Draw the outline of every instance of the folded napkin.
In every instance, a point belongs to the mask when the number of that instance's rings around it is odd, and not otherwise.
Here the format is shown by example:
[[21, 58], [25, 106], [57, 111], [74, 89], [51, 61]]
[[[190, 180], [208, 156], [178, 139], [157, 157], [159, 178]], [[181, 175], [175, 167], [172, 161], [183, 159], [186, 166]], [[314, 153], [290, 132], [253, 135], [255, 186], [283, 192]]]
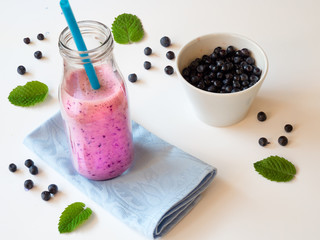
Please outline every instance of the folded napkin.
[[151, 133], [133, 121], [132, 126], [135, 156], [132, 167], [119, 177], [105, 181], [95, 181], [86, 179], [76, 172], [70, 159], [71, 155], [60, 112], [59, 112], [25, 138], [24, 144], [40, 157], [44, 161], [57, 171], [90, 198], [96, 202], [109, 212], [121, 220], [126, 224], [150, 238], [161, 237], [176, 225], [195, 205], [200, 200], [200, 195], [212, 181], [216, 173], [216, 169], [171, 145]]

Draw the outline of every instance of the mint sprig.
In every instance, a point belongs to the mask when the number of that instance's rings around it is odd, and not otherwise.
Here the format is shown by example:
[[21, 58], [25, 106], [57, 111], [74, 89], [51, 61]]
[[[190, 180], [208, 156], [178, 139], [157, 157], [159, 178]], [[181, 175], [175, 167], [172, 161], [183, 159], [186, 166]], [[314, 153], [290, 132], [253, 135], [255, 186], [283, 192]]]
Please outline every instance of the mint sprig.
[[294, 165], [289, 161], [284, 158], [277, 156], [271, 156], [269, 157], [264, 159], [253, 164], [256, 171], [264, 177], [272, 181], [281, 182], [287, 182], [293, 179], [296, 173], [296, 169]]
[[23, 86], [18, 86], [11, 91], [8, 98], [10, 102], [14, 105], [18, 106], [27, 107], [35, 105], [37, 103], [44, 101], [47, 96], [48, 92], [48, 88], [47, 85], [41, 82], [37, 81], [32, 81], [27, 83]]
[[77, 202], [70, 204], [62, 213], [59, 220], [58, 229], [60, 233], [64, 233], [71, 232], [78, 226], [85, 221], [91, 216], [92, 212], [93, 211], [89, 208], [85, 208], [85, 204], [81, 202]]
[[135, 15], [124, 13], [115, 18], [115, 19], [112, 25], [112, 31], [114, 39], [117, 43], [123, 44], [127, 44], [132, 42], [136, 42], [140, 41], [143, 37], [144, 36], [144, 32], [142, 24], [139, 18]]

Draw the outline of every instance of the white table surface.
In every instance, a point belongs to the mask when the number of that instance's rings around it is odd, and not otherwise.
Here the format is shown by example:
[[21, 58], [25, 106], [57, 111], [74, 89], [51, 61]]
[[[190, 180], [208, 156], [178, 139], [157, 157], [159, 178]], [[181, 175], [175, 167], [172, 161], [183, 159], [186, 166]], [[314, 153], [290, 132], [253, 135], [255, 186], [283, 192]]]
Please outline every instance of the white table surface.
[[[91, 19], [100, 21], [110, 26], [116, 16], [125, 12], [135, 14], [141, 19], [145, 30], [145, 37], [140, 43], [128, 45], [115, 44], [115, 57], [125, 78], [132, 72], [138, 73], [139, 81], [134, 84], [127, 81], [132, 119], [172, 144], [218, 168], [218, 174], [197, 206], [171, 231], [163, 239], [167, 240], [200, 239], [232, 240], [237, 239], [253, 240], [260, 239], [284, 240], [320, 239], [320, 200], [319, 181], [320, 160], [319, 156], [320, 116], [320, 73], [319, 69], [320, 57], [320, 2], [316, 0], [264, 0], [215, 0], [137, 1], [70, 0], [77, 20]], [[84, 195], [27, 149], [22, 143], [24, 137], [58, 110], [58, 87], [62, 74], [62, 61], [57, 48], [58, 35], [66, 25], [57, 0], [2, 1], [0, 18], [1, 30], [0, 44], [2, 56], [0, 60], [1, 98], [1, 135], [0, 186], [1, 196], [0, 239], [78, 239], [119, 239], [142, 240], [146, 238], [123, 224]], [[174, 44], [169, 48], [177, 54], [182, 45], [195, 37], [212, 32], [236, 32], [254, 40], [266, 51], [271, 69], [246, 118], [238, 124], [223, 128], [210, 127], [199, 121], [194, 115], [176, 74], [169, 76], [163, 73], [164, 66], [175, 63], [165, 58], [166, 49], [160, 46], [159, 39], [166, 34]], [[271, 155], [279, 155], [291, 161], [297, 168], [297, 176], [290, 183], [278, 183], [267, 180], [254, 171], [253, 163]], [[50, 90], [49, 98], [43, 103], [31, 108], [22, 108], [11, 105], [7, 99], [10, 91], [18, 85], [22, 85], [31, 80], [38, 80], [47, 84]], [[60, 214], [67, 205], [76, 201], [82, 201], [95, 212], [88, 222], [71, 234], [64, 235], [58, 234], [57, 225]], [[61, 191], [48, 202], [42, 201], [40, 194], [51, 183], [56, 183]], [[283, 126], [287, 123], [293, 124], [295, 130], [287, 135], [290, 143], [284, 148], [277, 143], [277, 137], [284, 134]], [[23, 164], [26, 158], [32, 158], [41, 171], [37, 176], [31, 176]], [[23, 182], [28, 178], [33, 179], [36, 185], [32, 191], [24, 191]], [[268, 121], [261, 123], [256, 120], [256, 113], [262, 110], [268, 114]], [[272, 142], [265, 148], [258, 145], [258, 138], [266, 136]], [[21, 64], [26, 66], [28, 74], [20, 76], [15, 69]], [[19, 172], [9, 173], [8, 166], [12, 161], [18, 165]], [[144, 60], [150, 60], [154, 66], [148, 72], [143, 67]], [[153, 49], [154, 55], [146, 57], [142, 50], [148, 46]], [[40, 49], [45, 57], [40, 60], [34, 58], [32, 53]], [[38, 41], [35, 36], [42, 31], [46, 37], [45, 41]], [[21, 39], [28, 35], [33, 43], [26, 46]]]

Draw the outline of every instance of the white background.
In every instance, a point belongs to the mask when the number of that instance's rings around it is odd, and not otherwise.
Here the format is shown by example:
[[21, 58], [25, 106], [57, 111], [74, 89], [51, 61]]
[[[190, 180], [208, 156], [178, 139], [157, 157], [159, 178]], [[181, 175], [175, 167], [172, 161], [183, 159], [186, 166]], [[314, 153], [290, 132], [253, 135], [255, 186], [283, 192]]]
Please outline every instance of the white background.
[[[200, 239], [232, 240], [236, 239], [311, 240], [320, 239], [319, 217], [320, 213], [319, 173], [320, 167], [319, 151], [320, 121], [320, 73], [319, 69], [320, 57], [320, 2], [316, 0], [242, 0], [152, 1], [142, 0], [130, 1], [70, 0], [77, 20], [96, 20], [110, 26], [117, 15], [124, 13], [136, 14], [142, 21], [145, 31], [145, 37], [140, 43], [128, 45], [115, 44], [115, 57], [125, 78], [132, 72], [137, 73], [139, 80], [134, 84], [127, 81], [132, 119], [172, 144], [218, 168], [218, 174], [197, 206], [171, 231], [163, 239], [169, 240]], [[107, 239], [111, 240], [126, 239], [142, 240], [146, 238], [129, 228], [93, 202], [80, 192], [21, 144], [24, 137], [58, 110], [58, 87], [62, 74], [62, 62], [57, 45], [59, 34], [66, 25], [57, 0], [2, 0], [0, 14], [1, 33], [0, 42], [1, 51], [0, 66], [1, 121], [0, 132], [1, 137], [0, 184], [1, 198], [0, 239]], [[235, 32], [246, 36], [257, 42], [266, 51], [271, 69], [246, 118], [238, 124], [223, 128], [209, 127], [195, 117], [176, 73], [168, 77], [162, 69], [169, 64], [174, 66], [175, 62], [164, 57], [167, 50], [160, 45], [159, 40], [164, 35], [169, 36], [174, 44], [169, 48], [177, 54], [182, 45], [195, 37], [214, 32]], [[266, 180], [254, 170], [253, 163], [271, 155], [279, 155], [291, 161], [297, 167], [297, 174], [293, 181], [286, 183], [277, 183]], [[50, 90], [48, 99], [43, 103], [31, 108], [15, 107], [6, 99], [12, 89], [31, 80], [38, 80], [47, 84]], [[67, 205], [76, 201], [82, 201], [95, 212], [88, 222], [71, 234], [64, 235], [58, 234], [57, 225], [60, 214]], [[40, 194], [51, 183], [56, 183], [61, 191], [48, 202], [42, 201]], [[39, 168], [39, 174], [32, 177], [22, 163], [31, 157]], [[23, 182], [28, 178], [34, 179], [35, 187], [30, 191], [24, 191]], [[289, 144], [284, 148], [277, 143], [277, 138], [284, 133], [289, 139]], [[268, 120], [262, 123], [256, 120], [256, 113], [261, 110], [267, 112]], [[265, 148], [258, 145], [258, 139], [263, 136], [267, 137], [271, 143]], [[21, 64], [27, 67], [28, 74], [20, 76], [15, 69]], [[286, 135], [283, 128], [286, 123], [292, 123], [295, 131]], [[8, 165], [12, 162], [17, 163], [19, 170], [15, 173], [9, 172]], [[40, 60], [33, 58], [33, 52], [40, 49], [45, 57]], [[148, 71], [142, 67], [145, 60], [149, 60], [154, 66]], [[144, 56], [143, 49], [148, 46], [155, 52], [150, 56]], [[42, 31], [47, 39], [39, 42], [35, 36]], [[32, 44], [26, 46], [21, 39], [31, 37]]]

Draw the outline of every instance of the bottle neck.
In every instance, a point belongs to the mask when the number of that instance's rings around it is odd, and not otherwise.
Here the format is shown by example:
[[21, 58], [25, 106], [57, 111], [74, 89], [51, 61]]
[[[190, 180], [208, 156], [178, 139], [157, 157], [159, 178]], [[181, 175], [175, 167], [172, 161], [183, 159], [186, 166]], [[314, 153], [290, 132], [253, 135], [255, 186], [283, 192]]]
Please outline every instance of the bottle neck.
[[79, 29], [86, 44], [87, 51], [77, 51], [70, 29], [67, 27], [62, 31], [59, 37], [59, 42], [58, 44], [60, 53], [66, 63], [75, 64], [83, 65], [89, 61], [94, 64], [101, 61], [112, 57], [113, 45], [113, 40], [111, 32], [109, 28], [103, 24], [96, 21], [89, 21], [87, 20], [78, 22]]

